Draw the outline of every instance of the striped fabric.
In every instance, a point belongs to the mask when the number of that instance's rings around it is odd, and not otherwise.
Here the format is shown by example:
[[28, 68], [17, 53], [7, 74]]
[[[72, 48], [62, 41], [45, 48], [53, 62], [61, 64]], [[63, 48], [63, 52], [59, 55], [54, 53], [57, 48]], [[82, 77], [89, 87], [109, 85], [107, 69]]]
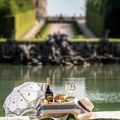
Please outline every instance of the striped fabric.
[[81, 109], [73, 102], [68, 102], [70, 103], [66, 102], [65, 103], [61, 103], [60, 105], [60, 103], [48, 104], [42, 104], [39, 109], [39, 115], [44, 116], [42, 117], [46, 117], [50, 116], [48, 117], [52, 116], [53, 117], [55, 116], [58, 117], [56, 116], [60, 117], [67, 114], [72, 113], [73, 113], [73, 112], [78, 114], [81, 113]]
[[62, 118], [62, 117], [66, 118], [66, 116], [70, 115], [68, 114], [73, 114], [77, 120], [77, 118], [85, 118], [85, 120], [89, 118], [90, 118], [91, 114], [92, 115], [91, 113], [94, 107], [94, 106], [88, 98], [85, 98], [81, 100], [79, 100], [75, 98], [74, 101], [61, 103], [55, 103], [57, 102], [50, 104], [43, 104], [39, 105], [38, 110], [38, 117], [44, 118], [47, 117]]

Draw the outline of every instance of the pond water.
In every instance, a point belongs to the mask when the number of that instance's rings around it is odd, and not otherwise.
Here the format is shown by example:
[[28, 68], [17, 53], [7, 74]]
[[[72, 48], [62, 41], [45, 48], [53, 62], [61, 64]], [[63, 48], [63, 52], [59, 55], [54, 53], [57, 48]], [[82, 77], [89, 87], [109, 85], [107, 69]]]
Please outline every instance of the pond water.
[[4, 116], [4, 110], [2, 107], [4, 101], [6, 97], [7, 97], [14, 87], [19, 85], [25, 82], [30, 81], [40, 82], [44, 82], [47, 77], [51, 78], [52, 87], [51, 85], [52, 90], [56, 93], [56, 91], [67, 93], [65, 89], [65, 80], [73, 80], [75, 85], [76, 85], [76, 91], [72, 94], [76, 97], [80, 99], [87, 97], [92, 101], [95, 106], [94, 111], [109, 111], [113, 110], [116, 111], [120, 110], [120, 65], [114, 65], [97, 65], [91, 66], [88, 68], [82, 66], [78, 66], [73, 68], [60, 66], [61, 67], [55, 66], [46, 66], [42, 68], [37, 66], [22, 66], [4, 65], [0, 65], [0, 116]]

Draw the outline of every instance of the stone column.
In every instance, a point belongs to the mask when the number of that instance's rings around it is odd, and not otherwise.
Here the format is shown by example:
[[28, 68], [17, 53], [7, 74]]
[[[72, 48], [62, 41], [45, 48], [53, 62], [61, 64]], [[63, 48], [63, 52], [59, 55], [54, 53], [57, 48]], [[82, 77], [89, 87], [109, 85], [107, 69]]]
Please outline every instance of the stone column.
[[47, 15], [47, 0], [36, 0], [36, 4], [37, 10], [36, 11], [38, 19], [45, 18]]

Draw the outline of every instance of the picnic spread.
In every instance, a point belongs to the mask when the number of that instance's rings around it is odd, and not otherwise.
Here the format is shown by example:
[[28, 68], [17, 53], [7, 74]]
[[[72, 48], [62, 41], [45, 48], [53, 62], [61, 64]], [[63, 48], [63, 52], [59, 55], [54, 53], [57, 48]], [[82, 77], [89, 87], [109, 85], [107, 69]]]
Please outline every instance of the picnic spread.
[[[79, 117], [81, 117], [82, 114], [91, 114], [92, 111], [94, 107], [92, 103], [90, 102], [88, 98], [85, 98], [81, 100], [79, 100], [73, 97], [68, 97], [68, 96], [66, 97], [65, 95], [61, 95], [61, 98], [59, 100], [57, 99], [58, 101], [55, 100], [54, 102], [49, 102], [45, 99], [41, 102], [37, 108], [37, 112], [38, 110], [37, 114], [39, 118], [45, 118], [50, 117], [59, 118], [69, 114], [73, 114], [76, 118]], [[53, 97], [56, 98], [56, 97], [57, 96]]]
[[75, 97], [74, 96], [73, 92], [75, 92], [76, 88], [74, 82], [67, 81], [65, 84], [65, 88], [68, 92], [68, 94], [61, 92], [54, 93], [50, 88], [50, 79], [48, 78], [46, 83], [27, 82], [19, 86], [15, 87], [11, 93], [7, 96], [3, 105], [5, 112], [6, 117], [23, 116], [36, 116], [40, 119], [45, 118], [61, 118], [65, 116], [67, 116], [71, 114], [77, 119], [84, 120], [88, 120], [86, 119], [90, 118], [94, 106], [88, 98], [85, 98], [80, 100]]

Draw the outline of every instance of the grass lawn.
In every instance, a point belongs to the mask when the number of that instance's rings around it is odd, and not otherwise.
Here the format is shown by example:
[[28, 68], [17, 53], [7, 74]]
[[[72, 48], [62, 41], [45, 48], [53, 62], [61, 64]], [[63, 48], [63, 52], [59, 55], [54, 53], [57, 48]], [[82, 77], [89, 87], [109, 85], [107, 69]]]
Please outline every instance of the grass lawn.
[[[80, 37], [73, 38], [68, 41], [73, 42], [100, 42], [100, 38], [84, 38], [83, 36], [83, 39], [81, 35]], [[120, 38], [111, 38], [110, 37], [109, 42], [120, 42]]]
[[42, 28], [37, 35], [35, 39], [41, 41], [43, 41], [47, 39], [48, 33], [51, 27], [51, 24], [46, 22]]
[[[70, 39], [69, 40], [69, 41], [74, 43], [75, 42], [98, 42], [101, 40], [98, 38], [83, 38], [85, 37], [81, 35], [74, 38]], [[41, 37], [37, 38], [36, 40], [36, 38], [31, 40], [17, 40], [17, 42], [43, 42], [47, 40], [48, 39], [45, 39]], [[117, 42], [119, 43], [120, 42], [120, 38], [114, 39], [115, 38], [111, 38], [110, 37], [109, 42], [114, 42], [112, 43]], [[0, 42], [4, 42], [7, 40], [5, 39], [0, 39]]]
[[110, 37], [109, 42], [120, 42], [120, 38], [111, 38]]
[[[69, 40], [69, 41], [74, 43], [75, 42], [98, 42], [101, 40], [98, 38], [83, 38], [85, 37], [81, 35], [74, 38], [70, 39]], [[16, 40], [16, 42], [44, 42], [48, 39], [46, 38], [38, 37], [40, 38], [35, 38], [30, 40], [26, 39], [25, 41], [25, 39], [19, 40], [21, 39]], [[111, 38], [110, 37], [109, 42], [118, 43], [116, 42], [120, 43], [120, 38], [114, 39], [116, 38]], [[0, 39], [0, 43], [5, 42], [7, 42], [7, 39], [1, 38]]]
[[27, 39], [23, 39], [22, 40], [20, 39], [15, 40], [18, 42], [43, 42], [47, 40], [48, 32], [50, 30], [51, 26], [51, 24], [47, 23], [46, 22], [38, 33], [36, 37], [29, 40]]
[[47, 40], [44, 38], [38, 38], [40, 39], [36, 38], [32, 38], [32, 39], [27, 40], [29, 39], [17, 39], [16, 42], [32, 42], [30, 43], [35, 42], [39, 42], [37, 43], [41, 42], [45, 42]]
[[72, 42], [99, 42], [101, 40], [98, 38], [87, 38], [80, 36], [82, 37], [79, 37], [73, 38], [68, 41]]
[[[75, 38], [69, 39], [69, 41], [74, 43], [75, 42], [98, 42], [101, 40], [98, 38], [84, 38], [83, 36], [83, 39], [81, 35], [79, 38]], [[42, 42], [44, 42], [48, 39], [45, 39], [41, 37], [39, 38], [36, 39], [36, 38], [30, 40], [26, 39], [27, 40], [23, 39], [25, 40], [19, 40], [21, 39], [15, 41], [18, 42], [39, 42], [37, 43]], [[114, 44], [114, 42], [118, 43], [116, 42], [120, 43], [120, 38], [116, 39], [109, 39], [109, 42], [113, 42]], [[7, 42], [7, 39], [0, 39], [0, 43], [5, 42]]]
[[3, 42], [7, 42], [7, 39], [3, 38], [0, 38], [0, 43]]

